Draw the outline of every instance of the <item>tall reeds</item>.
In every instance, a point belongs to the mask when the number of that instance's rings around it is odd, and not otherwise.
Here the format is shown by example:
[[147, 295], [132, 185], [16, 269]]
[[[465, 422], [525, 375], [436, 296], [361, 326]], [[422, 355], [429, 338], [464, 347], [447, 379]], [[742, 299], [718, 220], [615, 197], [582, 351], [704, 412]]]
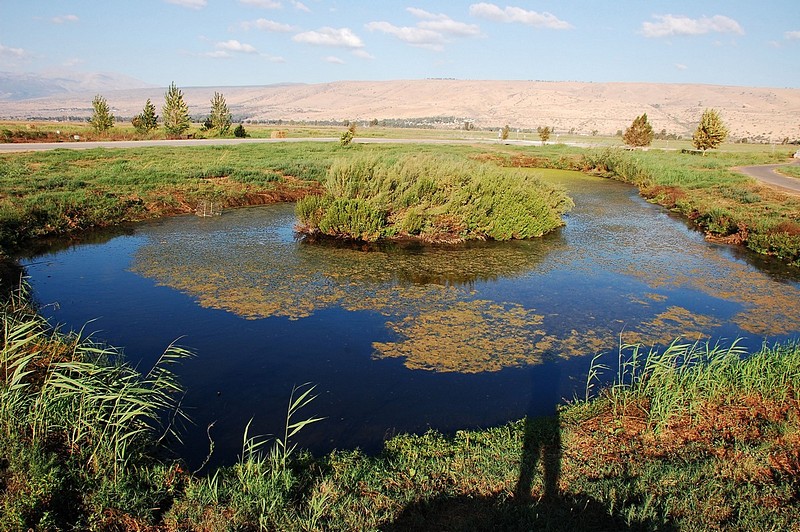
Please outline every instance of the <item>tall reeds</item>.
[[297, 202], [298, 230], [308, 233], [320, 233], [331, 236], [370, 241], [394, 237], [417, 237], [423, 240], [452, 242], [473, 239], [522, 239], [540, 236], [562, 225], [561, 215], [572, 207], [572, 203], [563, 190], [544, 183], [532, 174], [450, 156], [414, 155], [396, 157], [354, 156], [334, 161], [324, 182], [326, 193], [322, 198], [309, 197]]
[[19, 298], [12, 298], [0, 311], [3, 322], [2, 348], [0, 355], [2, 378], [0, 385], [0, 427], [7, 438], [21, 439], [33, 447], [57, 444], [63, 453], [79, 457], [95, 474], [108, 475], [115, 482], [143, 449], [169, 434], [174, 434], [173, 421], [184, 416], [179, 406], [182, 390], [171, 368], [178, 361], [191, 355], [188, 351], [175, 345], [169, 346], [150, 371], [144, 374], [122, 360], [119, 352], [112, 348], [100, 345], [78, 334], [63, 334], [51, 329], [50, 325]]
[[[602, 389], [601, 397], [609, 401], [616, 413], [626, 412], [630, 404], [645, 409], [649, 423], [656, 426], [666, 423], [673, 415], [697, 414], [702, 406], [712, 403], [723, 403], [735, 397], [750, 394], [779, 404], [800, 399], [800, 359], [797, 355], [798, 346], [792, 343], [771, 347], [765, 345], [760, 351], [751, 354], [735, 341], [727, 346], [705, 343], [684, 343], [677, 340], [663, 351], [652, 349], [645, 352], [641, 345], [621, 345], [618, 355], [617, 374], [611, 385]], [[608, 366], [599, 364], [596, 357], [590, 369], [586, 387], [587, 395]]]

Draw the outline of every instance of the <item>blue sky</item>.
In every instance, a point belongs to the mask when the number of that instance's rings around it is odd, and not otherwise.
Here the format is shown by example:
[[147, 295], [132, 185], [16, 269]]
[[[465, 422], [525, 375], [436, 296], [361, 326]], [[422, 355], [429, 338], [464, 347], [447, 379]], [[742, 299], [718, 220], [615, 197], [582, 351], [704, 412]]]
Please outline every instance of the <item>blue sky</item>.
[[800, 88], [800, 0], [724, 1], [586, 0], [483, 2], [474, 1], [376, 0], [137, 0], [1, 0], [0, 5], [0, 72], [110, 72], [124, 74], [155, 85], [204, 86], [256, 85], [287, 82], [315, 83], [342, 80], [378, 80], [430, 78], [665, 82]]

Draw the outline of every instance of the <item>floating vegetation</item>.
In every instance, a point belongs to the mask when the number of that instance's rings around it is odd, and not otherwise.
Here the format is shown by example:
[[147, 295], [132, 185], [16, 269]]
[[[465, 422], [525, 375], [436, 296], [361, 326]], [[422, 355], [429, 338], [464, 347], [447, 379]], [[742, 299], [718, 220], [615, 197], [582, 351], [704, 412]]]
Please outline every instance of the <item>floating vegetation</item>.
[[475, 373], [539, 363], [555, 357], [580, 356], [615, 350], [619, 342], [666, 345], [679, 336], [689, 339], [755, 335], [755, 339], [795, 334], [800, 330], [800, 293], [796, 282], [780, 283], [744, 262], [724, 258], [718, 250], [692, 235], [647, 204], [633, 210], [623, 185], [605, 182], [601, 188], [587, 176], [578, 176], [569, 188], [578, 203], [567, 227], [539, 239], [504, 242], [470, 242], [454, 246], [399, 242], [370, 244], [333, 241], [311, 245], [293, 240], [291, 205], [228, 212], [219, 218], [175, 220], [148, 228], [149, 242], [138, 249], [131, 270], [181, 291], [208, 308], [223, 309], [247, 319], [303, 319], [328, 308], [384, 315], [385, 329], [360, 331], [372, 342], [375, 359], [400, 359], [410, 369], [443, 372]]
[[458, 302], [452, 307], [414, 316], [406, 316], [399, 321], [386, 324], [400, 336], [399, 342], [374, 343], [377, 357], [403, 357], [409, 369], [420, 369], [469, 373], [485, 371], [495, 371], [508, 367], [520, 366], [542, 361], [542, 351], [536, 349], [537, 340], [544, 338], [547, 334], [540, 327], [543, 317], [518, 305], [506, 306], [483, 300]]

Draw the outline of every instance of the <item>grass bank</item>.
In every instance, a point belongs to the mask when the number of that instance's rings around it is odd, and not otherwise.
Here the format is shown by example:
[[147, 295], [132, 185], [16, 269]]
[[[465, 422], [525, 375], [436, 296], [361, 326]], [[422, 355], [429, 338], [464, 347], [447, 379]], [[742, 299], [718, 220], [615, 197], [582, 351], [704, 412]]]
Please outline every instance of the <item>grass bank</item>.
[[760, 184], [734, 171], [733, 167], [786, 161], [790, 151], [756, 149], [751, 144], [735, 151], [713, 151], [704, 156], [657, 150], [631, 152], [615, 149], [588, 150], [557, 145], [538, 147], [515, 147], [500, 145], [355, 145], [343, 150], [336, 142], [177, 148], [147, 148], [0, 154], [0, 248], [9, 249], [30, 238], [74, 232], [93, 227], [194, 211], [201, 203], [213, 201], [224, 207], [297, 199], [317, 190], [335, 159], [371, 158], [395, 159], [408, 154], [442, 157], [460, 161], [470, 158], [510, 166], [556, 168], [591, 171], [636, 184], [646, 197], [688, 217], [712, 238], [743, 245], [759, 253], [775, 256], [788, 263], [800, 262], [800, 209], [798, 199]]
[[572, 207], [572, 202], [564, 191], [547, 184], [530, 174], [478, 163], [457, 157], [406, 155], [399, 157], [373, 156], [351, 157], [334, 161], [324, 182], [324, 195], [306, 197], [298, 202], [296, 210], [302, 231], [310, 235], [320, 234], [340, 238], [370, 241], [393, 238], [416, 238], [432, 242], [458, 242], [474, 239], [503, 240], [538, 237], [562, 225], [561, 215]]
[[180, 390], [170, 366], [188, 353], [172, 346], [153, 369], [144, 374], [124, 364], [115, 350], [76, 335], [54, 332], [23, 300], [15, 297], [2, 307], [3, 327], [0, 379], [0, 527], [7, 530], [275, 530], [476, 530], [677, 529], [788, 530], [800, 520], [800, 345], [769, 346], [749, 356], [738, 348], [676, 343], [664, 352], [644, 352], [633, 346], [620, 349], [620, 368], [613, 383], [592, 397], [601, 366], [590, 367], [585, 398], [560, 409], [554, 417], [522, 420], [483, 431], [460, 431], [449, 438], [436, 433], [394, 436], [377, 457], [346, 450], [316, 458], [293, 450], [290, 436], [313, 414], [312, 389], [302, 387], [295, 396], [280, 440], [265, 440], [244, 432], [241, 458], [235, 465], [193, 475], [164, 452], [177, 415]]
[[775, 256], [795, 266], [800, 266], [800, 202], [796, 197], [761, 184], [731, 169], [751, 163], [755, 158], [758, 163], [783, 161], [785, 157], [755, 157], [745, 154], [710, 154], [703, 156], [652, 151], [632, 154], [612, 151], [605, 151], [587, 156], [586, 161], [593, 169], [610, 172], [618, 178], [636, 185], [644, 196], [684, 215], [704, 230], [709, 237], [728, 243], [741, 244], [758, 253]]

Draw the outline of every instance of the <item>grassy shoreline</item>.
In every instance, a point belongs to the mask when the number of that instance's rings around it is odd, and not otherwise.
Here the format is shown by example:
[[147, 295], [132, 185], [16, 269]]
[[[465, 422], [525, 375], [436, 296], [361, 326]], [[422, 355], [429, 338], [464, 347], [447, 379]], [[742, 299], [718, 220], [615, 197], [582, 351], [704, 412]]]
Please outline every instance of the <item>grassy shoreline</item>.
[[[114, 350], [76, 335], [53, 331], [21, 298], [12, 299], [2, 307], [3, 332], [0, 384], [0, 527], [9, 530], [45, 529], [144, 530], [377, 530], [682, 529], [790, 529], [800, 516], [800, 344], [770, 346], [750, 355], [737, 348], [677, 343], [662, 352], [642, 352], [636, 346], [622, 346], [617, 380], [592, 398], [592, 380], [587, 382], [587, 398], [560, 408], [554, 417], [521, 420], [486, 430], [460, 431], [450, 438], [434, 432], [390, 438], [379, 456], [367, 456], [358, 451], [335, 451], [320, 458], [292, 451], [290, 435], [277, 442], [245, 434], [239, 463], [200, 475], [187, 472], [179, 461], [163, 458], [161, 438], [178, 412], [179, 389], [169, 365], [188, 354], [172, 346], [156, 368], [142, 375], [113, 356]], [[313, 403], [297, 399], [288, 426], [313, 414]], [[602, 368], [595, 366], [588, 371], [593, 378]]]
[[358, 145], [343, 149], [335, 143], [282, 144], [171, 148], [98, 149], [83, 151], [59, 150], [52, 152], [0, 154], [0, 250], [7, 252], [36, 237], [75, 233], [85, 229], [191, 212], [207, 201], [219, 202], [222, 208], [300, 199], [309, 194], [318, 194], [334, 159], [365, 157], [395, 158], [410, 153], [425, 156], [443, 156], [493, 162], [502, 166], [558, 168], [592, 172], [636, 185], [646, 198], [681, 213], [712, 239], [745, 246], [757, 253], [774, 256], [788, 264], [800, 265], [800, 202], [797, 198], [756, 182], [732, 170], [736, 166], [785, 162], [790, 153], [765, 151], [714, 152], [702, 157], [672, 151], [628, 152], [612, 148], [588, 150], [557, 145], [539, 147], [416, 145]]

